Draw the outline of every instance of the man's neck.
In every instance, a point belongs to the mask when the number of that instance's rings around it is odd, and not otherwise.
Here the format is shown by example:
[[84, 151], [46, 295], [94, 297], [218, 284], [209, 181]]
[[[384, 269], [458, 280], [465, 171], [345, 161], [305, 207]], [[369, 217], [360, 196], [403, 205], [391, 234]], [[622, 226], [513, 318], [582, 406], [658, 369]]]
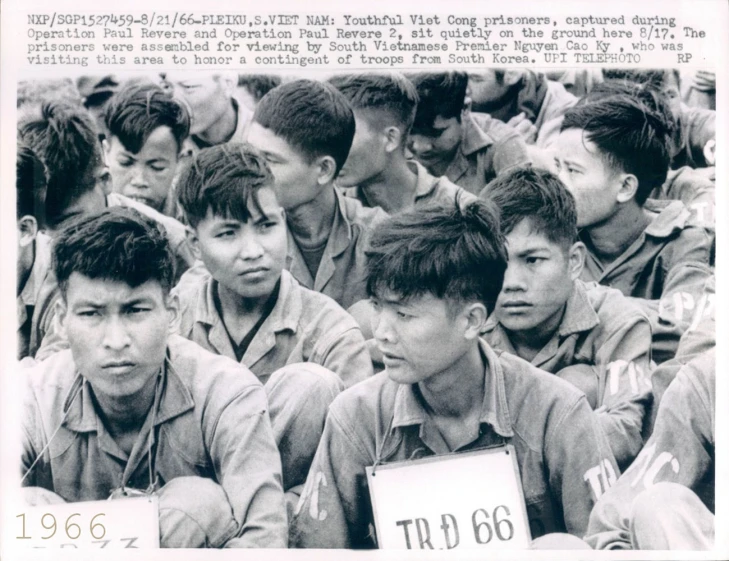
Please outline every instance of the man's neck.
[[230, 140], [235, 132], [237, 125], [238, 114], [231, 100], [227, 107], [226, 111], [221, 117], [205, 130], [195, 135], [209, 145], [215, 145], [224, 143]]
[[240, 342], [257, 323], [261, 318], [272, 295], [268, 294], [260, 297], [252, 298], [244, 298], [220, 284], [216, 283], [221, 316], [228, 332], [237, 342]]
[[586, 233], [589, 238], [590, 248], [598, 259], [604, 264], [610, 264], [623, 254], [640, 236], [651, 222], [652, 218], [641, 206], [631, 202], [622, 208], [608, 220], [598, 225], [589, 228]]
[[378, 174], [360, 185], [369, 203], [373, 206], [380, 206], [388, 215], [407, 210], [412, 207], [415, 201], [418, 177], [416, 173], [411, 170], [403, 154], [398, 153], [385, 167], [382, 173]]
[[485, 365], [478, 345], [476, 344], [455, 363], [446, 370], [418, 384], [420, 392], [428, 407], [435, 416], [454, 418], [471, 418], [474, 413], [480, 413], [483, 401], [484, 387], [484, 373]]
[[139, 431], [143, 425], [151, 408], [154, 404], [157, 385], [157, 375], [152, 375], [141, 390], [135, 394], [117, 399], [92, 391], [99, 414], [106, 428], [113, 437]]
[[319, 247], [329, 239], [333, 224], [337, 203], [333, 183], [323, 188], [315, 199], [294, 209], [287, 210], [287, 224], [295, 240], [308, 247]]

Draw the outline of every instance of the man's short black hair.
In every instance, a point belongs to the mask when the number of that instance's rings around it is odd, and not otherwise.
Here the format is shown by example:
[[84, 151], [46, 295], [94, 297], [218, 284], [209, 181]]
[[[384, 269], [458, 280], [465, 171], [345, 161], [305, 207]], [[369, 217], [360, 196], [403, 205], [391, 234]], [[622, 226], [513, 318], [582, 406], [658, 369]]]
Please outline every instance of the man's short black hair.
[[243, 88], [251, 95], [255, 102], [259, 102], [265, 94], [281, 84], [282, 80], [280, 76], [267, 74], [240, 74], [238, 80], [238, 87]]
[[414, 122], [416, 107], [418, 103], [418, 94], [413, 84], [403, 74], [393, 73], [377, 73], [343, 74], [335, 76], [329, 79], [329, 83], [339, 90], [349, 102], [354, 110], [374, 110], [384, 112], [390, 117], [390, 123], [401, 129], [404, 141], [407, 136]]
[[274, 179], [263, 157], [251, 145], [239, 143], [228, 143], [204, 149], [194, 156], [191, 163], [182, 173], [177, 188], [178, 200], [188, 222], [194, 229], [204, 219], [209, 209], [215, 215], [247, 222], [251, 214], [249, 204], [254, 204], [258, 211], [262, 213], [257, 196], [258, 191], [264, 187], [272, 187]]
[[104, 122], [110, 134], [118, 138], [124, 148], [135, 154], [140, 151], [153, 131], [160, 127], [168, 127], [176, 141], [179, 150], [189, 133], [190, 118], [184, 105], [160, 87], [150, 83], [136, 84], [132, 83], [114, 95], [106, 107], [104, 115]]
[[47, 183], [45, 169], [41, 161], [29, 147], [20, 141], [17, 147], [16, 170], [16, 219], [20, 220], [23, 216], [31, 216], [35, 217], [39, 227], [43, 228], [45, 224], [45, 204]]
[[623, 93], [604, 95], [599, 89], [565, 112], [561, 130], [576, 129], [583, 130], [585, 139], [595, 144], [608, 165], [636, 176], [639, 183], [635, 199], [639, 205], [643, 205], [652, 190], [665, 182], [671, 159], [670, 140], [675, 124], [667, 104], [655, 90], [643, 90], [650, 100], [650, 104], [640, 97]]
[[156, 221], [142, 215], [134, 209], [122, 207], [112, 207], [99, 213], [81, 218], [62, 230], [53, 243], [53, 267], [61, 292], [65, 298], [69, 278], [74, 272], [89, 278], [123, 282], [134, 288], [152, 280], [158, 281], [166, 293], [171, 289], [174, 277], [174, 256], [164, 230]]
[[666, 86], [668, 81], [672, 76], [676, 81], [677, 85], [680, 85], [680, 75], [678, 69], [657, 69], [635, 68], [611, 69], [606, 69], [603, 69], [603, 76], [606, 81], [625, 81], [643, 85], [647, 85], [657, 89], [661, 89]]
[[369, 294], [376, 297], [385, 290], [406, 299], [430, 294], [438, 298], [458, 302], [478, 301], [485, 305], [489, 313], [493, 312], [507, 265], [507, 256], [496, 210], [484, 201], [477, 200], [466, 205], [429, 205], [422, 208], [393, 216], [379, 225], [372, 235], [367, 252], [367, 289]]
[[456, 118], [460, 122], [462, 112], [464, 108], [466, 93], [468, 85], [468, 75], [461, 71], [438, 73], [421, 73], [408, 76], [416, 88], [419, 99], [413, 128], [420, 132], [431, 129], [436, 118], [440, 116], [444, 119]]
[[95, 169], [103, 164], [102, 148], [94, 121], [88, 112], [81, 107], [76, 107], [60, 102], [48, 102], [24, 115], [19, 124], [19, 138], [42, 160], [47, 172], [47, 180], [46, 210], [48, 223], [53, 224], [55, 218], [77, 199], [95, 188], [96, 180], [91, 174]]
[[529, 219], [534, 230], [545, 235], [552, 242], [569, 247], [577, 240], [577, 219], [576, 204], [573, 196], [559, 178], [549, 171], [530, 167], [519, 167], [499, 176], [487, 185], [480, 194], [480, 198], [490, 203], [499, 210], [501, 230], [504, 235], [508, 235], [522, 220]]
[[256, 108], [253, 120], [261, 126], [269, 130], [299, 151], [310, 162], [321, 156], [330, 156], [335, 160], [337, 174], [345, 162], [350, 150], [355, 131], [355, 120], [348, 102], [338, 90], [329, 84], [311, 80], [298, 80], [283, 84], [269, 91], [261, 100]]

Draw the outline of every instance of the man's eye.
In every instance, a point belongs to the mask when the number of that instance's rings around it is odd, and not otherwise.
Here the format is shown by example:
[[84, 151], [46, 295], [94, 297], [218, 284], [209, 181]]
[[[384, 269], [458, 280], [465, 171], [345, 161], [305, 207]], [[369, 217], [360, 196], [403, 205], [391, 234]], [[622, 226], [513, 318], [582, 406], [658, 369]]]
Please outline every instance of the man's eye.
[[160, 172], [164, 171], [168, 168], [165, 166], [161, 166], [151, 165], [150, 167], [155, 171]]
[[236, 233], [232, 230], [227, 230], [229, 231], [222, 231], [215, 235], [215, 238], [222, 238], [231, 237]]
[[100, 315], [98, 311], [96, 310], [82, 310], [76, 314], [82, 317], [94, 317]]
[[410, 319], [412, 316], [403, 312], [399, 311], [398, 310], [397, 315], [398, 317], [402, 319]]
[[129, 167], [135, 163], [131, 160], [122, 160], [117, 162], [122, 167]]
[[141, 314], [150, 311], [150, 308], [144, 307], [133, 307], [128, 310], [128, 313], [133, 314]]
[[544, 261], [544, 258], [540, 257], [535, 257], [531, 256], [526, 258], [526, 262], [529, 264], [535, 264], [539, 262]]

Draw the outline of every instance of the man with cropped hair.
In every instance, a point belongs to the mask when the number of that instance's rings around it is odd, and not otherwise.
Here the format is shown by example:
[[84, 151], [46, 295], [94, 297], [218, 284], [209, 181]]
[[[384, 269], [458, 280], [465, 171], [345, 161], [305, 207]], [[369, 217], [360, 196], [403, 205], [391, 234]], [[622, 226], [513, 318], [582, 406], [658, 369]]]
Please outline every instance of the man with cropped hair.
[[104, 118], [109, 135], [106, 146], [114, 191], [165, 214], [174, 214], [173, 199], [170, 195], [183, 143], [188, 136], [190, 125], [190, 119], [185, 106], [154, 84], [129, 85], [115, 95], [106, 107]]
[[371, 548], [377, 545], [364, 468], [381, 463], [404, 461], [512, 444], [515, 448], [532, 536], [564, 531], [582, 537], [591, 508], [618, 474], [607, 440], [582, 391], [514, 356], [493, 350], [480, 336], [496, 304], [508, 258], [494, 208], [479, 200], [463, 207], [432, 205], [390, 217], [374, 232], [368, 252], [367, 287], [376, 310], [372, 328], [384, 359], [385, 371], [339, 394], [331, 405], [323, 435], [290, 529], [293, 546], [316, 548]]
[[337, 186], [344, 189], [345, 194], [355, 197], [366, 207], [378, 206], [390, 214], [410, 209], [414, 206], [426, 204], [431, 201], [454, 202], [460, 199], [466, 202], [475, 198], [452, 183], [445, 177], [434, 178], [418, 161], [406, 159], [406, 151], [408, 136], [415, 117], [418, 96], [412, 83], [399, 73], [366, 74], [336, 75], [328, 80], [347, 98], [352, 108], [356, 124], [355, 136], [348, 157], [337, 178]]
[[629, 465], [641, 449], [643, 422], [650, 399], [651, 328], [648, 319], [639, 307], [618, 290], [579, 280], [585, 261], [585, 245], [578, 239], [575, 201], [562, 182], [549, 171], [534, 169], [516, 169], [492, 181], [480, 196], [499, 209], [501, 230], [506, 238], [509, 261], [495, 311], [486, 324], [485, 338], [493, 348], [512, 353], [540, 368], [572, 383], [585, 393], [605, 432], [616, 460], [621, 469]]
[[59, 352], [25, 372], [28, 388], [23, 424], [23, 483], [28, 500], [80, 502], [151, 493], [159, 494], [161, 543], [165, 547], [286, 547], [286, 516], [281, 485], [280, 462], [271, 430], [265, 393], [259, 381], [244, 367], [173, 334], [179, 317], [179, 301], [169, 293], [174, 277], [174, 257], [164, 232], [154, 221], [131, 209], [115, 208], [76, 221], [60, 234], [54, 244], [53, 265], [61, 295], [57, 305], [59, 322], [70, 348]]
[[274, 179], [263, 157], [248, 145], [230, 143], [200, 151], [182, 175], [178, 187], [179, 202], [186, 216], [191, 246], [208, 271], [203, 275], [195, 271], [183, 276], [174, 291], [181, 303], [181, 334], [209, 350], [228, 357], [247, 366], [265, 386], [275, 438], [282, 456], [284, 490], [303, 484], [322, 432], [327, 409], [332, 400], [341, 390], [372, 375], [372, 367], [362, 334], [354, 320], [331, 298], [302, 286], [284, 268], [287, 252], [287, 232], [284, 212], [277, 200], [273, 189]]
[[409, 140], [409, 148], [415, 158], [435, 177], [444, 176], [457, 185], [476, 195], [480, 192], [485, 185], [500, 173], [513, 167], [530, 163], [525, 143], [514, 129], [488, 115], [472, 113], [466, 105], [466, 94], [469, 77], [463, 72], [413, 74], [409, 77], [415, 86], [419, 97], [415, 118]]
[[345, 308], [366, 297], [364, 247], [374, 225], [386, 216], [380, 209], [364, 208], [359, 201], [342, 195], [335, 189], [334, 182], [347, 159], [355, 132], [355, 119], [346, 98], [331, 85], [310, 80], [296, 80], [275, 88], [265, 95], [258, 104], [248, 136], [248, 141], [263, 154], [274, 177], [274, 188], [279, 203], [286, 212], [289, 242], [286, 267], [303, 286], [324, 293]]
[[658, 363], [670, 359], [675, 353], [679, 338], [691, 320], [690, 311], [701, 296], [700, 288], [710, 274], [709, 265], [711, 237], [705, 228], [695, 225], [688, 209], [679, 201], [655, 201], [648, 199], [650, 193], [665, 182], [670, 162], [670, 136], [672, 119], [668, 107], [656, 93], [650, 104], [634, 96], [617, 94], [592, 100], [590, 96], [567, 112], [555, 148], [555, 163], [559, 170], [559, 176], [575, 197], [580, 238], [587, 248], [586, 263], [580, 278], [616, 288], [631, 298], [648, 314], [653, 332], [653, 358]]

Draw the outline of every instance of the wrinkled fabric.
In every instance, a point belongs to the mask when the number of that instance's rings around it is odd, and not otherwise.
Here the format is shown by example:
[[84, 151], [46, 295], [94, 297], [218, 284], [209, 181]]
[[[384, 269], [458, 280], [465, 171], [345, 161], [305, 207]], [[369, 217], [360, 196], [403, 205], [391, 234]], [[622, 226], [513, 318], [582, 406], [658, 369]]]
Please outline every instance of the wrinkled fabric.
[[281, 479], [281, 465], [269, 419], [266, 395], [260, 383], [250, 371], [225, 357], [217, 356], [178, 336], [170, 336], [168, 352], [162, 373], [160, 398], [155, 414], [149, 414], [129, 457], [116, 443], [97, 414], [88, 382], [77, 372], [70, 350], [61, 351], [24, 373], [28, 386], [23, 425], [23, 445], [22, 464], [24, 475], [37, 459], [22, 485], [43, 487], [56, 493], [69, 502], [104, 500], [121, 485], [137, 489], [147, 489], [150, 485], [150, 465], [158, 489], [179, 477], [194, 476], [210, 479], [225, 491], [237, 525], [235, 535], [227, 542], [226, 547], [285, 547], [287, 526]]
[[680, 337], [691, 322], [691, 311], [702, 294], [704, 285], [711, 273], [708, 265], [712, 238], [707, 230], [691, 221], [688, 209], [679, 201], [656, 201], [649, 199], [643, 208], [654, 214], [654, 219], [624, 253], [605, 267], [590, 250], [589, 240], [584, 232], [580, 235], [588, 247], [585, 265], [581, 278], [585, 281], [596, 281], [603, 285], [619, 289], [626, 296], [633, 297], [634, 302], [648, 315], [653, 333], [653, 360], [659, 364], [675, 356]]
[[[472, 428], [476, 439], [457, 452], [510, 443], [515, 447], [532, 535], [536, 537], [553, 531], [566, 531], [578, 536], [583, 536], [589, 514], [595, 502], [617, 477], [618, 471], [604, 433], [583, 394], [567, 383], [535, 368], [524, 361], [506, 353], [497, 353], [481, 342], [482, 355], [487, 367], [484, 382], [483, 408], [478, 426]], [[377, 546], [365, 472], [365, 466], [450, 453], [410, 385], [396, 384], [384, 372], [345, 391], [331, 405], [324, 432], [292, 523], [290, 537], [292, 546], [315, 548], [371, 548]]]
[[[635, 546], [631, 530], [636, 514], [635, 509], [641, 495], [661, 482], [678, 484], [692, 491], [708, 511], [714, 513], [715, 495], [715, 459], [716, 351], [708, 351], [681, 369], [664, 395], [656, 421], [654, 432], [632, 465], [600, 500], [591, 513], [586, 540], [594, 549], [630, 549]], [[690, 531], [688, 525], [681, 530], [679, 515], [691, 517], [692, 510], [660, 510], [667, 505], [656, 500], [653, 504], [647, 503], [647, 517], [652, 517], [662, 525], [676, 519], [670, 526], [676, 532], [676, 538], [680, 543], [682, 533]]]
[[[586, 284], [578, 280], [567, 304], [560, 324], [553, 336], [532, 360], [531, 364], [571, 382], [586, 394], [602, 425], [618, 465], [622, 468], [630, 464], [643, 446], [642, 431], [644, 417], [652, 396], [650, 383], [651, 331], [647, 317], [637, 306], [618, 291], [592, 283]], [[517, 355], [504, 327], [492, 316], [487, 324], [484, 337], [493, 348]]]

